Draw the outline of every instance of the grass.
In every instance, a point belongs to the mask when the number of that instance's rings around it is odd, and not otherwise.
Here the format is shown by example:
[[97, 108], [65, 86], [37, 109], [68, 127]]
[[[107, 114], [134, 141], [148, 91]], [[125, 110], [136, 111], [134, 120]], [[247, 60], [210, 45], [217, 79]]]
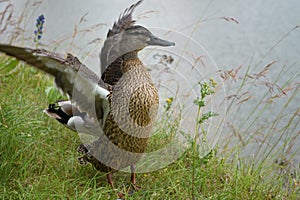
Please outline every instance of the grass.
[[[299, 199], [300, 193], [299, 167], [292, 165], [293, 156], [299, 154], [298, 139], [299, 141], [300, 108], [289, 112], [291, 102], [296, 101], [300, 92], [299, 81], [297, 83], [298, 71], [292, 76], [288, 76], [298, 63], [293, 66], [284, 66], [272, 82], [268, 78], [268, 71], [277, 64], [272, 60], [265, 66], [261, 66], [266, 60], [268, 54], [292, 32], [299, 27], [295, 27], [276, 42], [258, 63], [250, 63], [247, 67], [242, 66], [235, 69], [220, 71], [220, 75], [226, 86], [228, 107], [226, 112], [228, 116], [226, 125], [222, 131], [226, 138], [223, 142], [223, 146], [217, 147], [204, 157], [200, 158], [193, 140], [191, 147], [175, 162], [163, 169], [138, 175], [138, 183], [143, 189], [127, 199]], [[58, 99], [64, 98], [52, 88], [52, 78], [16, 60], [0, 55], [0, 199], [116, 199], [115, 193], [108, 184], [106, 180], [106, 174], [98, 172], [90, 165], [81, 167], [77, 161], [78, 156], [76, 149], [81, 142], [77, 134], [60, 125], [42, 112], [44, 108]], [[0, 21], [0, 34], [9, 36], [9, 43], [17, 43], [32, 39], [32, 35], [27, 35], [25, 21], [35, 18], [34, 9], [39, 6], [40, 2], [32, 4], [28, 1], [19, 18], [11, 17], [14, 13], [10, 1], [2, 1], [9, 3], [0, 14], [5, 17]], [[169, 143], [177, 129], [177, 119], [170, 120], [171, 112], [165, 112], [156, 128], [157, 134], [151, 139], [148, 151], [157, 150]], [[77, 29], [82, 20], [74, 28], [73, 35], [48, 46], [58, 47], [71, 38], [71, 47], [80, 48], [75, 45], [77, 39], [84, 36], [85, 30]], [[125, 192], [131, 176], [123, 172], [114, 173], [114, 179], [117, 190]], [[258, 145], [250, 151], [255, 151], [253, 156], [245, 157], [243, 153], [255, 140]], [[253, 109], [242, 117], [236, 113], [245, 112], [251, 104]], [[233, 18], [223, 17], [220, 19], [239, 23]], [[257, 90], [265, 91], [262, 96], [255, 95]], [[195, 31], [203, 20], [201, 16], [195, 27]], [[275, 107], [277, 112], [273, 113], [267, 113]]]
[[[77, 134], [60, 125], [43, 114], [42, 110], [58, 96], [46, 95], [46, 89], [52, 85], [52, 79], [40, 72], [30, 67], [21, 64], [10, 73], [1, 74], [0, 123], [0, 199], [116, 199], [115, 194], [107, 183], [105, 174], [96, 171], [91, 165], [85, 166], [80, 166], [76, 159], [78, 155], [76, 149], [80, 141]], [[142, 191], [136, 193], [127, 199], [194, 199], [233, 199], [299, 199], [299, 180], [287, 173], [279, 173], [285, 169], [283, 165], [277, 171], [270, 168], [257, 167], [254, 163], [245, 162], [238, 155], [231, 157], [230, 151], [217, 152], [208, 158], [195, 157], [194, 149], [190, 148], [178, 161], [163, 169], [153, 172], [138, 175], [138, 184], [142, 186]], [[117, 188], [121, 191], [125, 191], [130, 178], [129, 174], [119, 172], [113, 175]], [[0, 64], [6, 63], [6, 69], [10, 69], [10, 65], [15, 65], [15, 61], [2, 55], [0, 59]], [[192, 185], [196, 189], [192, 195]], [[157, 139], [154, 144], [157, 145]]]

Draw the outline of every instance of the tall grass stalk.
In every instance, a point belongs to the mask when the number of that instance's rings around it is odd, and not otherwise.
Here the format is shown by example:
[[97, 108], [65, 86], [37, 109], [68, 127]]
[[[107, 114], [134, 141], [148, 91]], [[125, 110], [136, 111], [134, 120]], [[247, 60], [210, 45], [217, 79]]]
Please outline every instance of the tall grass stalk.
[[[230, 127], [224, 130], [224, 135], [229, 135], [224, 149], [219, 148], [216, 154], [210, 152], [203, 157], [198, 156], [206, 140], [206, 132], [204, 124], [211, 115], [204, 115], [201, 103], [206, 99], [201, 97], [197, 101], [197, 121], [195, 129], [195, 136], [191, 142], [191, 146], [182, 157], [166, 168], [153, 172], [139, 175], [138, 180], [143, 189], [135, 193], [130, 199], [299, 199], [300, 193], [299, 167], [292, 166], [292, 158], [299, 153], [300, 149], [296, 142], [299, 138], [299, 108], [293, 111], [285, 122], [281, 124], [287, 110], [293, 101], [298, 98], [300, 87], [297, 81], [298, 73], [283, 82], [283, 78], [290, 72], [291, 66], [284, 66], [272, 82], [265, 78], [267, 73], [260, 77], [255, 75], [277, 65], [272, 62], [258, 73], [254, 73], [271, 52], [295, 30], [300, 27], [295, 27], [276, 42], [255, 65], [253, 61], [254, 53], [243, 74], [237, 69], [237, 76], [242, 77], [231, 85], [228, 80], [223, 80], [234, 96], [230, 99], [226, 114], [231, 116]], [[42, 110], [55, 100], [65, 98], [52, 88], [52, 79], [26, 65], [4, 55], [0, 55], [0, 178], [0, 199], [115, 199], [115, 193], [106, 183], [105, 174], [97, 172], [90, 166], [83, 167], [78, 164], [76, 150], [80, 141], [77, 135], [63, 127], [43, 114]], [[18, 18], [12, 18], [4, 23], [14, 24], [13, 34], [8, 43], [25, 42], [29, 37], [24, 32], [26, 28], [24, 21], [35, 19], [32, 14], [27, 15], [31, 4], [29, 0]], [[168, 140], [174, 136], [165, 133], [173, 133], [176, 128], [176, 123], [165, 122], [161, 124], [169, 127], [161, 128], [158, 135], [150, 140], [149, 152], [165, 145]], [[77, 48], [76, 43], [88, 30], [80, 29], [78, 23], [75, 28], [72, 36], [66, 36], [53, 42], [49, 46], [55, 50], [71, 38], [69, 49]], [[254, 104], [253, 108], [243, 120], [239, 120], [240, 116], [233, 114], [242, 112], [245, 107], [250, 104], [251, 91], [257, 86], [261, 86], [266, 83], [265, 91]], [[268, 127], [255, 127], [258, 123], [270, 109], [273, 100], [286, 100], [277, 107], [279, 111]], [[260, 145], [256, 150], [254, 155], [246, 157], [242, 155], [245, 148], [258, 137], [261, 131], [264, 137], [259, 138]], [[115, 174], [116, 187], [126, 192], [126, 183], [129, 179], [129, 175], [121, 172]], [[195, 26], [191, 35], [196, 31], [200, 23], [218, 19], [239, 23], [233, 18], [222, 17], [216, 18], [203, 18], [205, 11]], [[263, 145], [269, 145], [268, 140], [274, 135], [278, 136], [268, 149]], [[279, 159], [274, 163], [267, 165], [267, 161], [274, 158]], [[270, 84], [278, 93], [270, 92]], [[96, 25], [93, 30], [100, 29], [102, 25]], [[188, 47], [188, 43], [182, 48], [186, 51]], [[232, 141], [235, 146], [229, 146]], [[282, 140], [284, 145], [279, 147]], [[211, 0], [207, 7], [211, 6]]]

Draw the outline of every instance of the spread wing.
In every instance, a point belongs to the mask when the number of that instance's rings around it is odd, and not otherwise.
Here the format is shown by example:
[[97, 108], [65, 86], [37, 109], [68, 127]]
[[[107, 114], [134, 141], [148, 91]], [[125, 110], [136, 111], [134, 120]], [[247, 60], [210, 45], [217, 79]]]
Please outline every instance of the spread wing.
[[[118, 21], [114, 22], [113, 27], [109, 30], [107, 34], [107, 38], [101, 50], [100, 56], [101, 64], [101, 73], [103, 73], [107, 67], [108, 66], [113, 62], [120, 56], [121, 56], [118, 48], [119, 41], [122, 39], [120, 33], [124, 32], [127, 28], [134, 26], [135, 22], [136, 21], [132, 19], [132, 14], [134, 10], [138, 5], [142, 3], [142, 0], [139, 0], [138, 2], [132, 5], [128, 8], [120, 15]], [[118, 50], [115, 52], [114, 48]], [[123, 53], [125, 52], [120, 52]]]
[[14, 57], [27, 63], [53, 76], [56, 86], [65, 94], [67, 94], [72, 101], [80, 110], [86, 112], [90, 118], [101, 120], [103, 124], [109, 111], [108, 95], [110, 94], [109, 88], [110, 86], [102, 81], [97, 75], [83, 64], [75, 57], [70, 54], [65, 58], [58, 54], [42, 49], [34, 49], [18, 47], [4, 44], [0, 44], [0, 51]]
[[142, 0], [139, 0], [138, 2], [132, 5], [128, 8], [120, 15], [118, 20], [114, 23], [112, 29], [109, 29], [108, 34], [107, 32], [107, 37], [110, 37], [123, 31], [127, 28], [128, 28], [134, 25], [135, 21], [136, 20], [132, 20], [132, 14], [134, 10], [138, 5], [142, 3]]

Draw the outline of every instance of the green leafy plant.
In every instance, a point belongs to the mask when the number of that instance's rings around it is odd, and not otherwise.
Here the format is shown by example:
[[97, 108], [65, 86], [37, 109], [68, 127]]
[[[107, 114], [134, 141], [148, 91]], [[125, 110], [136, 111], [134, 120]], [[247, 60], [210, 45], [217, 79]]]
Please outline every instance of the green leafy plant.
[[[194, 100], [194, 103], [197, 107], [197, 116], [196, 131], [192, 144], [193, 155], [192, 176], [192, 192], [193, 200], [195, 197], [195, 192], [194, 183], [196, 178], [196, 174], [195, 169], [197, 168], [197, 164], [196, 160], [199, 160], [199, 156], [200, 146], [201, 145], [205, 144], [206, 140], [206, 133], [207, 133], [203, 125], [206, 121], [207, 121], [212, 117], [217, 116], [218, 114], [210, 111], [206, 113], [202, 113], [202, 109], [206, 106], [206, 98], [211, 95], [215, 93], [215, 88], [218, 84], [212, 79], [208, 80], [210, 81], [198, 82], [198, 83], [200, 87], [200, 97], [196, 97], [198, 98]], [[209, 159], [213, 156], [214, 156], [214, 151], [210, 151], [207, 155], [200, 159], [200, 163], [207, 163]], [[202, 136], [202, 141], [199, 141], [199, 136], [201, 132]]]

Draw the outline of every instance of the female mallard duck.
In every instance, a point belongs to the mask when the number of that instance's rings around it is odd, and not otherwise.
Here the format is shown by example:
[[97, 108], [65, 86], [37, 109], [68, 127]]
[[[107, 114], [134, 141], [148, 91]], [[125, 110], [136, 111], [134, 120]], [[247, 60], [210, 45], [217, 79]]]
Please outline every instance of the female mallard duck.
[[54, 76], [55, 85], [65, 94], [67, 94], [70, 100], [66, 101], [60, 101], [50, 105], [45, 111], [48, 115], [54, 118], [72, 130], [97, 136], [97, 139], [83, 144], [79, 146], [78, 151], [84, 155], [78, 159], [81, 164], [89, 162], [93, 164], [96, 169], [108, 173], [107, 178], [110, 185], [114, 188], [112, 177], [112, 172], [130, 166], [131, 170], [131, 183], [137, 190], [134, 169], [135, 163], [139, 160], [147, 145], [147, 141], [152, 129], [153, 122], [156, 116], [159, 100], [158, 93], [146, 68], [138, 57], [138, 52], [148, 45], [173, 46], [173, 42], [166, 41], [154, 36], [149, 30], [144, 27], [136, 25], [134, 20], [132, 20], [132, 13], [136, 6], [140, 4], [143, 0], [140, 0], [125, 11], [109, 31], [105, 42], [100, 54], [102, 75], [101, 78], [84, 65], [75, 57], [70, 54], [65, 58], [58, 54], [47, 51], [43, 49], [32, 49], [0, 44], [0, 50], [8, 55], [13, 56], [53, 76]]

